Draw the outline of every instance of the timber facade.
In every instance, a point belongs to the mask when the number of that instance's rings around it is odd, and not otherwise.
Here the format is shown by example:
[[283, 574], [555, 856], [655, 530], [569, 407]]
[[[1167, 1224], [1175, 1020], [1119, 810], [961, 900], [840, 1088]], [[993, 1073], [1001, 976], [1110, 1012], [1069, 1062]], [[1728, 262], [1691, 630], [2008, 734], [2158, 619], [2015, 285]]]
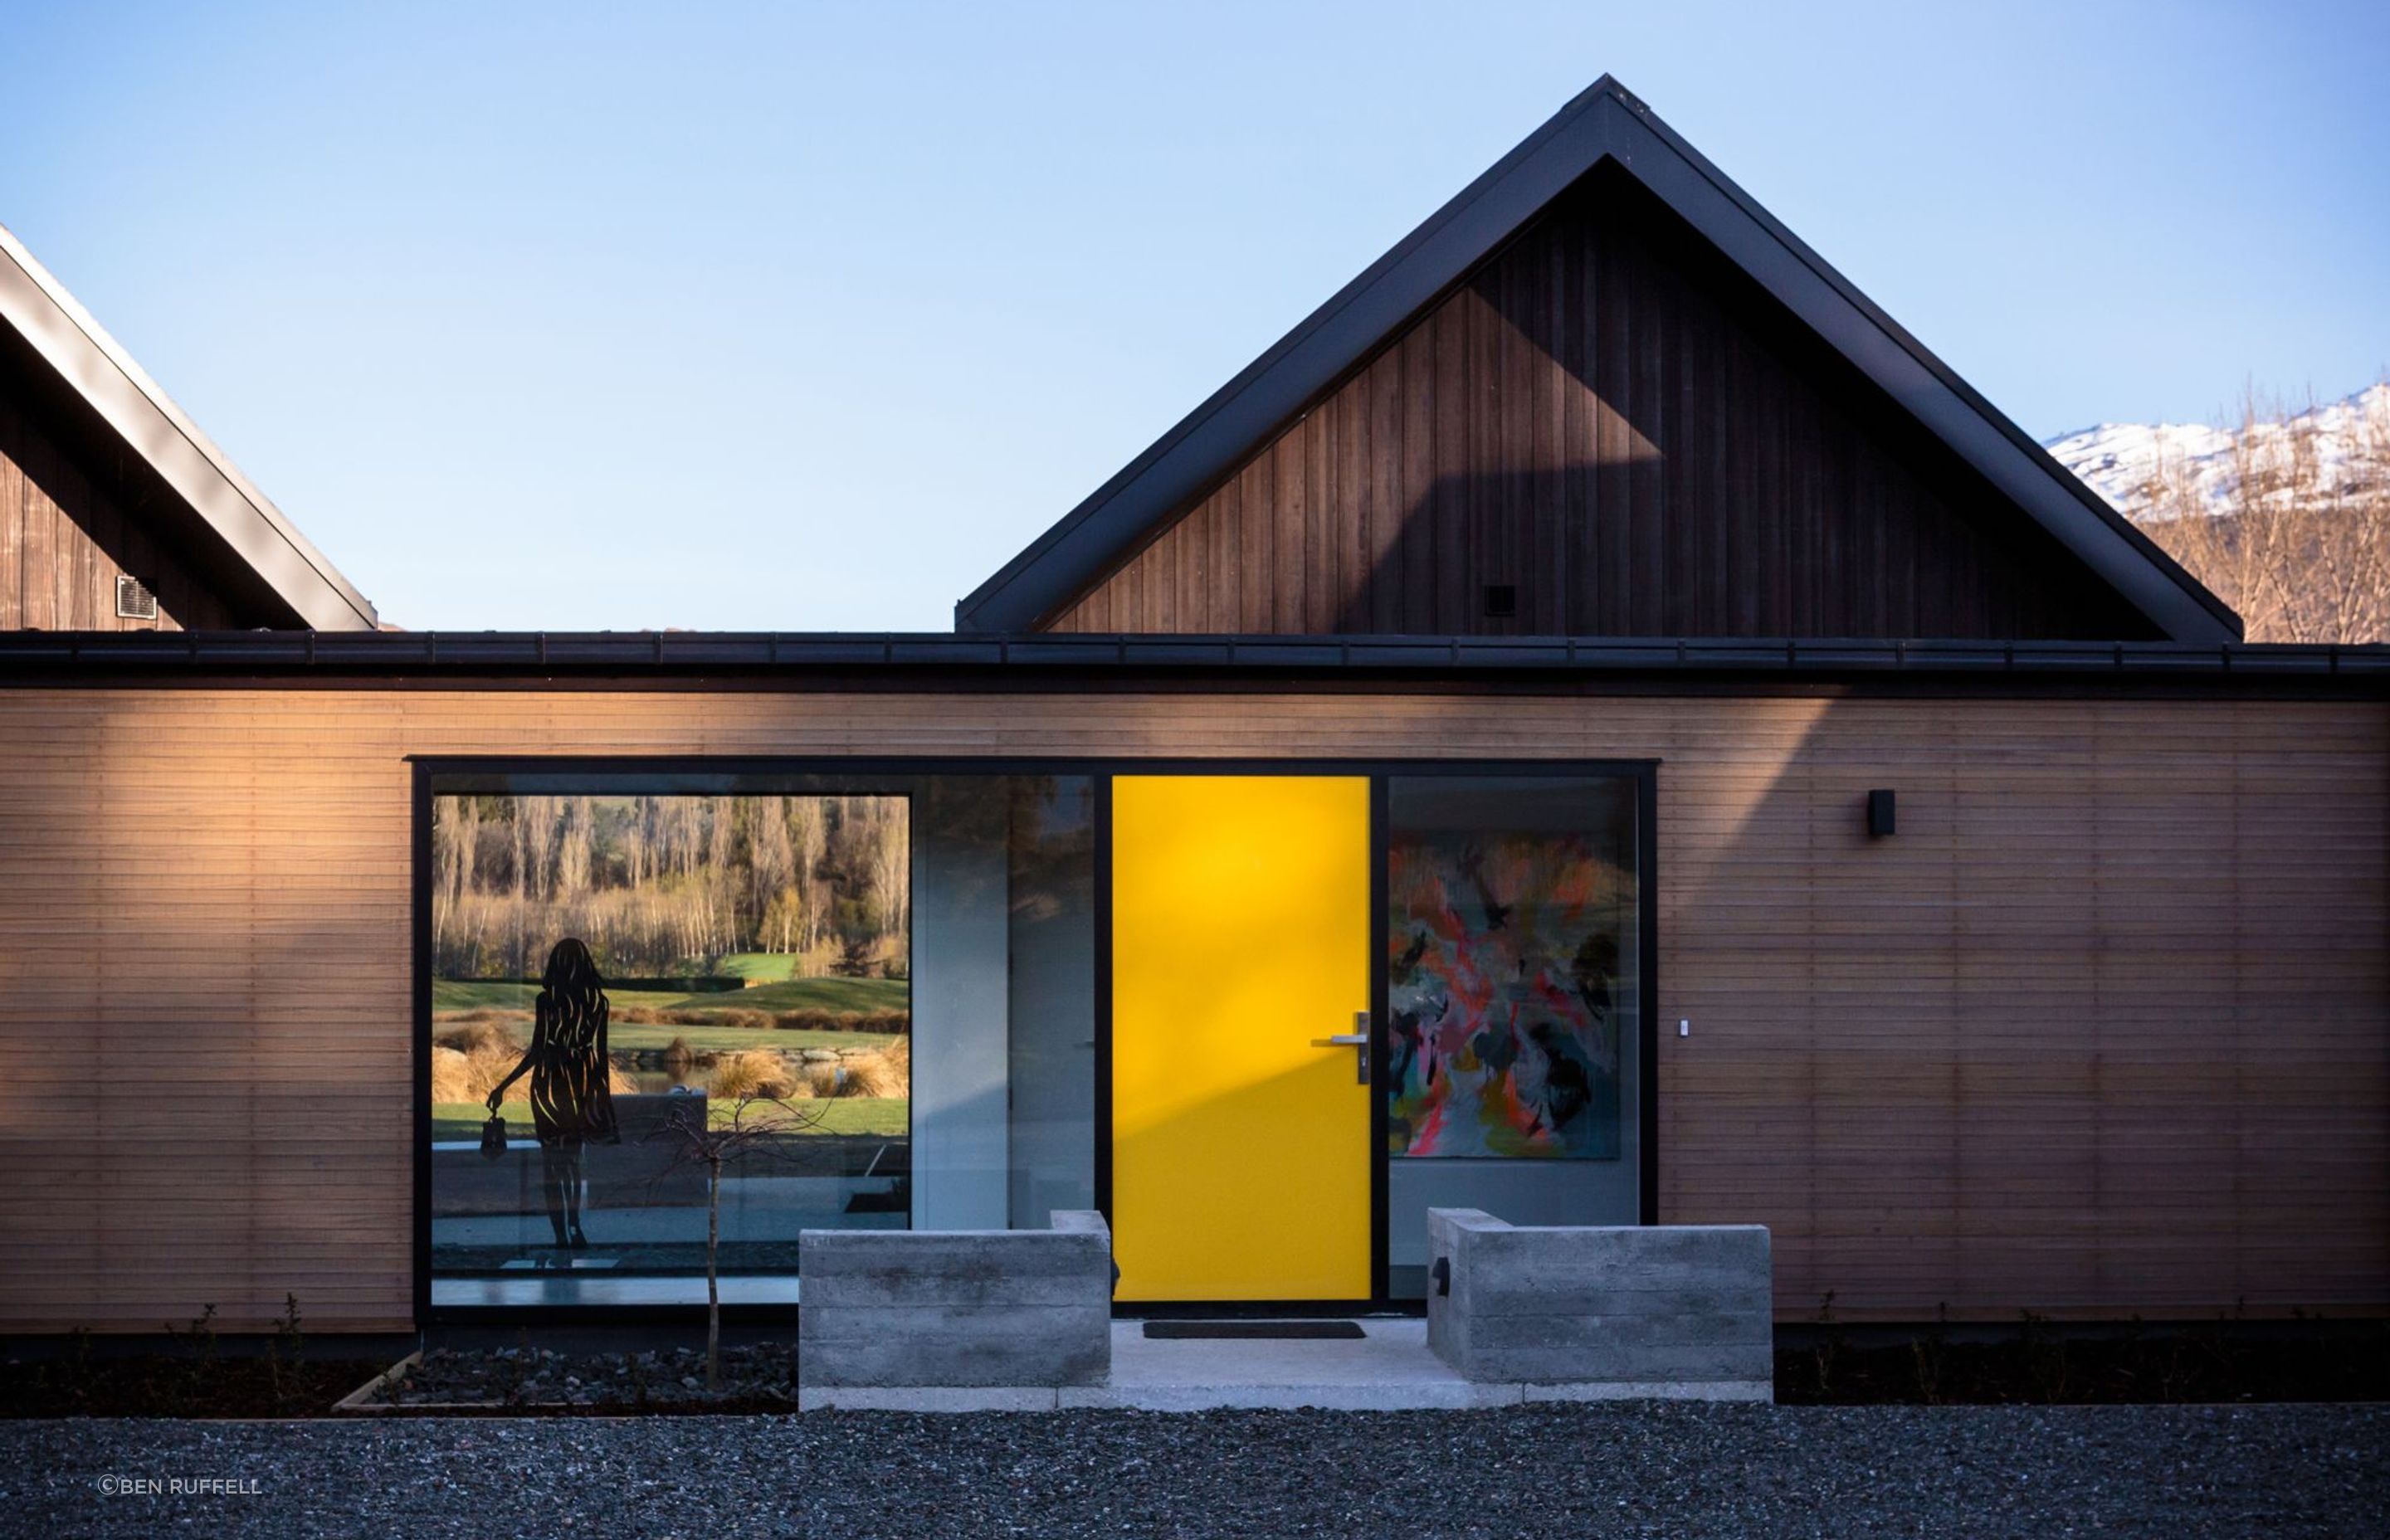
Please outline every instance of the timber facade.
[[[2, 895], [11, 977], [0, 1010], [14, 1058], [1, 1293], [12, 1330], [150, 1329], [215, 1303], [230, 1327], [263, 1328], [294, 1290], [327, 1329], [400, 1329], [414, 1320], [410, 755], [658, 755], [793, 760], [1013, 754], [1091, 763], [1219, 757], [1659, 759], [1658, 1221], [1769, 1225], [1782, 1315], [1810, 1316], [1828, 1290], [1848, 1318], [2103, 1316], [2378, 1311], [2390, 1272], [2390, 712], [2377, 690], [2344, 699], [1887, 697], [1838, 689], [1761, 697], [1149, 691], [1120, 687], [1047, 692], [59, 687], [0, 695], [13, 766]], [[1857, 807], [1874, 785], [1901, 789], [1900, 834], [1870, 842]], [[42, 1046], [72, 1023], [88, 1057], [41, 1074]]]
[[[0, 1332], [153, 1331], [214, 1305], [228, 1328], [263, 1330], [291, 1294], [325, 1331], [691, 1307], [704, 1211], [638, 1132], [754, 1098], [794, 1109], [784, 1146], [724, 1185], [728, 1300], [759, 1315], [797, 1306], [800, 1227], [1042, 1227], [1056, 1210], [1108, 1214], [1125, 1309], [1419, 1308], [1424, 1207], [1460, 1201], [1522, 1223], [1764, 1224], [1772, 1231], [1778, 1318], [1915, 1321], [2384, 1315], [2390, 1302], [2390, 648], [2244, 646], [2236, 619], [1613, 82], [1581, 97], [964, 600], [941, 636], [395, 633], [238, 477], [107, 436], [135, 399], [90, 400], [31, 352], [0, 405]], [[148, 566], [167, 635], [110, 633], [104, 580]], [[673, 928], [701, 892], [707, 940]]]

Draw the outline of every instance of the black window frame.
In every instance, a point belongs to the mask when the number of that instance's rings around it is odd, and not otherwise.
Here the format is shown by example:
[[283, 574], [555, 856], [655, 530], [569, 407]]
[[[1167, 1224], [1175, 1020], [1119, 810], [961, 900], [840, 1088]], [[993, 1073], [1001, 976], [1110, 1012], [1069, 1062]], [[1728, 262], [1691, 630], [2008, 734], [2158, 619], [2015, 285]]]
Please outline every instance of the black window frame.
[[[411, 754], [412, 871], [413, 1303], [417, 1328], [682, 1322], [702, 1318], [702, 1304], [432, 1306], [430, 1234], [431, 815], [433, 796], [474, 789], [443, 783], [522, 776], [636, 778], [1074, 775], [1091, 777], [1095, 833], [1093, 1168], [1097, 1205], [1109, 1221], [1111, 1210], [1111, 781], [1115, 775], [1364, 776], [1369, 780], [1371, 1067], [1374, 1085], [1385, 1084], [1387, 1012], [1385, 956], [1387, 783], [1390, 776], [1617, 776], [1635, 783], [1638, 964], [1642, 983], [1636, 1096], [1640, 1225], [1659, 1223], [1658, 1040], [1663, 982], [1659, 967], [1658, 758], [1506, 759], [1395, 756], [1229, 757], [816, 755]], [[1371, 1193], [1371, 1295], [1352, 1301], [1149, 1302], [1115, 1306], [1122, 1315], [1420, 1314], [1423, 1302], [1388, 1296], [1387, 1226], [1389, 1211], [1385, 1097], [1373, 1095], [1368, 1130]], [[793, 1323], [801, 1307], [791, 1303], [724, 1305], [724, 1320], [746, 1326]]]

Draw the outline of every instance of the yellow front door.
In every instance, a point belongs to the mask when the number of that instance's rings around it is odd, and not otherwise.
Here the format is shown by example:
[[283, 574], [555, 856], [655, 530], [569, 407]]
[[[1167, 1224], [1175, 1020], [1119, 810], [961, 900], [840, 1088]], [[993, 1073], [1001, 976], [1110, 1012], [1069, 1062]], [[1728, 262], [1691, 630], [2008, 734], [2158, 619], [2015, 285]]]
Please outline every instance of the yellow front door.
[[1371, 1296], [1369, 1098], [1355, 1047], [1316, 1046], [1316, 1040], [1353, 1033], [1368, 1004], [1370, 799], [1366, 776], [1128, 776], [1112, 781], [1111, 1214], [1122, 1301], [1358, 1300]]

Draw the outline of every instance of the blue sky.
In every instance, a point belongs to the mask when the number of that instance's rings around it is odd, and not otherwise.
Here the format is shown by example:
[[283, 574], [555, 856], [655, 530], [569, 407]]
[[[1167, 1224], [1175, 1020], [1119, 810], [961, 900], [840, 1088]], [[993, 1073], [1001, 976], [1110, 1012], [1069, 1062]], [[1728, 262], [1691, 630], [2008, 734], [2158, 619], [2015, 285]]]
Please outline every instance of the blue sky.
[[2390, 354], [2390, 9], [2378, 5], [1570, 5], [139, 6], [16, 0], [0, 64], [0, 223], [6, 223], [393, 622], [413, 627], [944, 629], [955, 600], [1588, 82], [1610, 71], [2037, 437], [2102, 420], [2214, 418], [2245, 388], [2335, 397], [2377, 379]]

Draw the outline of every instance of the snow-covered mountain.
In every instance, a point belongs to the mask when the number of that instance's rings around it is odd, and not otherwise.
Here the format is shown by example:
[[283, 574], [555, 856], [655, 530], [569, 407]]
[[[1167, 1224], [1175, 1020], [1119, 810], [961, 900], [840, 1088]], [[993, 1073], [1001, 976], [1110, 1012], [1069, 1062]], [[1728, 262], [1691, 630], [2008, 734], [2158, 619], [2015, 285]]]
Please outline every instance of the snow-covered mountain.
[[[2237, 431], [2193, 424], [2102, 424], [2051, 440], [2046, 445], [2056, 458], [2129, 518], [2151, 517], [2151, 486], [2161, 478], [2191, 487], [2200, 506], [2211, 513], [2229, 512], [2238, 491], [2242, 463]], [[2390, 472], [2381, 459], [2383, 445], [2390, 443], [2390, 381], [2281, 420], [2257, 422], [2250, 430], [2250, 460], [2278, 476], [2291, 471], [2292, 445], [2301, 442], [2313, 455], [2316, 476], [2297, 478], [2310, 485], [2346, 491]]]

